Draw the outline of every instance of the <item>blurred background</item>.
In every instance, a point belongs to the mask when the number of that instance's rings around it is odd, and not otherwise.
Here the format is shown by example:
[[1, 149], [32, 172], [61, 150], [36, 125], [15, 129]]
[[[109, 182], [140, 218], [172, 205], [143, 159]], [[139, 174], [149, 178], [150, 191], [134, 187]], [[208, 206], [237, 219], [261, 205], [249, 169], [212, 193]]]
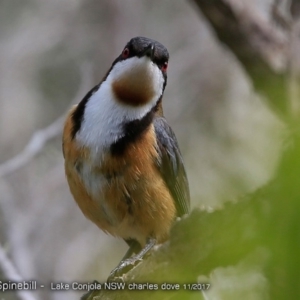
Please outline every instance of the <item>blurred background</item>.
[[[104, 281], [126, 251], [127, 246], [123, 241], [106, 235], [84, 217], [71, 197], [64, 173], [61, 146], [62, 121], [71, 105], [80, 101], [89, 90], [101, 80], [113, 61], [120, 53], [126, 43], [134, 36], [145, 36], [159, 41], [168, 48], [170, 55], [167, 86], [163, 101], [165, 116], [176, 133], [184, 159], [190, 184], [192, 206], [210, 210], [221, 206], [224, 200], [233, 200], [265, 184], [271, 178], [277, 163], [283, 130], [282, 124], [258, 96], [254, 93], [246, 75], [231, 53], [219, 43], [214, 34], [192, 2], [188, 1], [92, 0], [22, 0], [0, 0], [0, 169], [20, 153], [25, 160], [19, 167], [2, 173], [0, 177], [0, 244], [15, 266], [21, 277], [27, 280], [36, 279], [47, 287], [32, 294], [38, 299], [78, 299], [80, 294], [73, 291], [63, 292], [50, 292], [49, 282], [85, 282], [95, 280]], [[32, 136], [53, 123], [52, 139], [39, 145], [39, 135], [31, 148], [26, 148]], [[261, 0], [247, 4], [264, 18], [270, 9], [270, 0]], [[14, 293], [5, 293], [5, 299], [18, 299]], [[32, 157], [27, 154], [40, 146], [40, 151]], [[0, 280], [5, 278], [0, 265]]]

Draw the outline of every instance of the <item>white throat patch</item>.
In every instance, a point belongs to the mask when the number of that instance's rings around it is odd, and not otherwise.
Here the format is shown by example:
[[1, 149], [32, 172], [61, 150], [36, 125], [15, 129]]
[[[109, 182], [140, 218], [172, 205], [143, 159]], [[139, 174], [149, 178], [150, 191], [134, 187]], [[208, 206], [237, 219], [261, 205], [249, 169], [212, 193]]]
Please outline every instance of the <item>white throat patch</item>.
[[[163, 90], [164, 79], [162, 74], [157, 65], [153, 64], [148, 57], [135, 57], [116, 63], [106, 79], [100, 86], [98, 90], [91, 97], [86, 104], [80, 130], [76, 133], [76, 139], [81, 145], [89, 147], [92, 151], [94, 155], [100, 155], [114, 143], [119, 139], [124, 136], [123, 128], [123, 124], [131, 121], [143, 118], [155, 105], [162, 94]], [[144, 68], [147, 76], [152, 80], [154, 95], [146, 104], [137, 106], [128, 105], [121, 102], [117, 99], [112, 89], [113, 82], [119, 78], [137, 69]]]

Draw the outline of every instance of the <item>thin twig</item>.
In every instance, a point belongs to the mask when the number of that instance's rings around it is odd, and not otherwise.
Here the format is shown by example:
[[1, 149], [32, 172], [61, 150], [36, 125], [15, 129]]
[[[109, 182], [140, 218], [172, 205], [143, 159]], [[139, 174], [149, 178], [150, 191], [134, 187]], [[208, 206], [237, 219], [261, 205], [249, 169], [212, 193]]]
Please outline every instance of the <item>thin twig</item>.
[[[8, 175], [19, 169], [24, 166], [34, 157], [43, 150], [44, 147], [47, 142], [57, 136], [61, 133], [65, 116], [65, 113], [57, 119], [50, 125], [40, 130], [37, 130], [32, 136], [28, 143], [22, 151], [14, 157], [0, 165], [0, 177]], [[91, 66], [88, 64], [84, 64], [81, 69], [81, 83], [78, 89], [78, 91], [72, 102], [78, 101], [79, 97], [82, 97], [83, 93], [91, 86]]]
[[[1, 244], [0, 245], [0, 263], [1, 269], [5, 276], [9, 281], [17, 282], [21, 282], [24, 281], [24, 280], [18, 272], [16, 268], [12, 262], [7, 255]], [[20, 290], [16, 290], [17, 295], [18, 295], [21, 300], [36, 300], [37, 298], [29, 291]]]

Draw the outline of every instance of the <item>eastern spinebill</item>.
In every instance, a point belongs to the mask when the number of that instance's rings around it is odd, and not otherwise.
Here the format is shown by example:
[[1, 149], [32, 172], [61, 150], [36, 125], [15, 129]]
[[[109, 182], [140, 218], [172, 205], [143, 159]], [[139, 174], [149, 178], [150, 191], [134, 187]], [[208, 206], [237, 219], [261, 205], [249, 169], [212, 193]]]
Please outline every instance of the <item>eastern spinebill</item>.
[[188, 182], [182, 158], [175, 135], [163, 115], [162, 98], [167, 82], [167, 74], [169, 55], [167, 49], [160, 42], [144, 37], [135, 37], [128, 42], [121, 53], [115, 60], [101, 82], [88, 92], [81, 102], [70, 110], [65, 123], [63, 135], [63, 150], [65, 161], [65, 171], [71, 193], [85, 216], [105, 232], [124, 239], [130, 247], [120, 264], [111, 272], [110, 279], [122, 274], [126, 268], [141, 260], [152, 247], [167, 240], [175, 219], [189, 212], [190, 200]]

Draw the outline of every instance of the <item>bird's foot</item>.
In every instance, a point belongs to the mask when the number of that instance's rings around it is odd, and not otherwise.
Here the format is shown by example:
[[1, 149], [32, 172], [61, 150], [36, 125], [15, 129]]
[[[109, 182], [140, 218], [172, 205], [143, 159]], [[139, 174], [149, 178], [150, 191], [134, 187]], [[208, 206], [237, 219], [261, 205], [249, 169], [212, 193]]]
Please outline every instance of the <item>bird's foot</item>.
[[142, 260], [140, 257], [134, 256], [133, 257], [126, 259], [120, 262], [120, 263], [117, 267], [112, 270], [107, 280], [108, 282], [113, 281], [123, 281], [122, 279], [122, 275], [123, 275], [132, 269], [139, 264]]
[[[156, 243], [156, 239], [154, 238], [148, 238], [145, 247], [137, 254], [136, 255], [129, 258], [123, 259], [115, 269], [113, 269], [108, 278], [107, 282], [114, 281], [123, 281], [123, 275], [136, 266], [143, 260]], [[125, 258], [127, 255], [126, 253]]]

